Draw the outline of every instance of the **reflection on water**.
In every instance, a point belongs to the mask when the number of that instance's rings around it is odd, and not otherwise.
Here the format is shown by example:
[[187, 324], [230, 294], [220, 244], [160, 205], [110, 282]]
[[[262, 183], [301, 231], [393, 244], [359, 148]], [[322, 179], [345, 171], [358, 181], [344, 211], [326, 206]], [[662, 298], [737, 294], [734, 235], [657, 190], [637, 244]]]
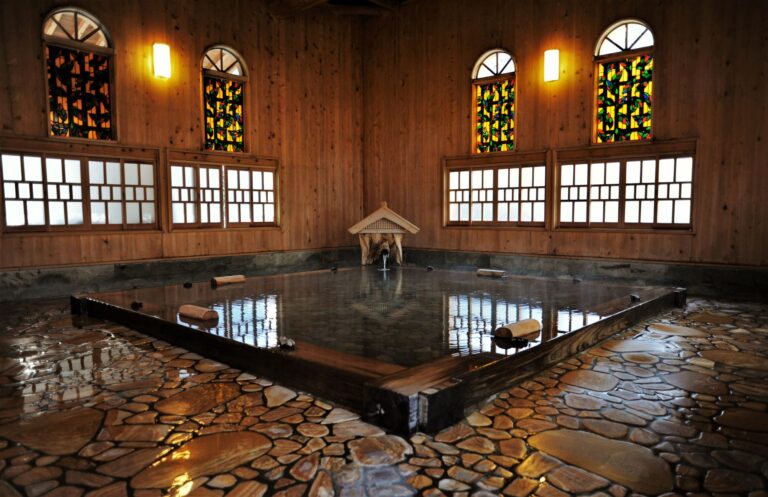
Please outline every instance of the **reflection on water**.
[[[551, 279], [512, 277], [503, 279], [481, 278], [470, 272], [396, 268], [384, 274], [371, 267], [341, 270], [335, 273], [327, 271], [249, 278], [246, 283], [212, 289], [204, 282], [185, 290], [181, 285], [98, 295], [100, 299], [127, 307], [133, 299], [143, 301], [142, 311], [243, 343], [259, 347], [275, 347], [280, 336], [354, 354], [407, 366], [423, 363], [446, 355], [488, 353], [510, 355], [581, 328], [630, 305], [629, 294], [643, 291], [634, 287], [581, 283]], [[528, 318], [542, 322], [542, 333], [534, 340], [505, 349], [493, 341], [492, 333], [498, 326]], [[220, 318], [215, 325], [202, 326], [180, 320], [176, 313], [181, 303], [209, 306], [218, 311]]]

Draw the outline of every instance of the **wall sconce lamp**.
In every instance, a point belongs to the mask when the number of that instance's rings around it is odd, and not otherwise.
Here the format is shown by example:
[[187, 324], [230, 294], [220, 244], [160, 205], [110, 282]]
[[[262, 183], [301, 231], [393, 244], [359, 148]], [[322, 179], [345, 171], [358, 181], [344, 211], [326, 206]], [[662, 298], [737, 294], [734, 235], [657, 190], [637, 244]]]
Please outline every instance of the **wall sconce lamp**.
[[168, 44], [158, 43], [153, 44], [153, 68], [154, 76], [160, 78], [171, 78], [171, 65], [170, 48]]
[[555, 49], [544, 51], [544, 81], [547, 82], [559, 80], [559, 50]]

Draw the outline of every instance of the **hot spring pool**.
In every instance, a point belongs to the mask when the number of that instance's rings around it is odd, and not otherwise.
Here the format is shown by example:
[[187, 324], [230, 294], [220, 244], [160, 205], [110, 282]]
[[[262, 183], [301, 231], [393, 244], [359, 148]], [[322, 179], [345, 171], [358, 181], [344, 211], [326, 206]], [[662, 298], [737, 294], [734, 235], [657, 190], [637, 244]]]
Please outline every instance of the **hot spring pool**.
[[[314, 375], [326, 371], [325, 381], [366, 385], [365, 394], [338, 385], [337, 397], [361, 411], [380, 390], [395, 390], [407, 398], [485, 366], [498, 363], [512, 364], [516, 355], [527, 365], [533, 357], [551, 356], [553, 352], [605, 338], [607, 324], [674, 293], [669, 289], [525, 277], [489, 278], [476, 276], [474, 272], [401, 267], [382, 272], [373, 267], [365, 267], [254, 277], [241, 284], [212, 288], [208, 282], [124, 291], [99, 293], [78, 297], [76, 306], [85, 307], [85, 313], [114, 320], [228, 363], [310, 390], [320, 380], [300, 377], [303, 372]], [[542, 323], [542, 333], [534, 340], [513, 346], [493, 340], [492, 331], [501, 325], [532, 317]], [[180, 304], [192, 304], [214, 308], [220, 315], [218, 322], [207, 326], [180, 318], [176, 313]], [[278, 337], [289, 337], [297, 342], [296, 350], [279, 350]], [[576, 338], [591, 329], [590, 339]], [[321, 388], [321, 395], [333, 389]]]

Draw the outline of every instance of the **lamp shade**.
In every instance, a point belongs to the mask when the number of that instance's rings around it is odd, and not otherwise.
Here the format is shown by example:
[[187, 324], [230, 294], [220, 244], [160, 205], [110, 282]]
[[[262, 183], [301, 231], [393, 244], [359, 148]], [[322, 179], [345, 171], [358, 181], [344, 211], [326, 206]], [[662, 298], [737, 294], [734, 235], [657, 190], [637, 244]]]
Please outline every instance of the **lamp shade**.
[[153, 46], [153, 72], [155, 77], [162, 78], [171, 78], [171, 63], [170, 48], [168, 44], [160, 43], [155, 43]]
[[559, 50], [555, 49], [546, 50], [544, 54], [544, 81], [547, 82], [559, 80]]

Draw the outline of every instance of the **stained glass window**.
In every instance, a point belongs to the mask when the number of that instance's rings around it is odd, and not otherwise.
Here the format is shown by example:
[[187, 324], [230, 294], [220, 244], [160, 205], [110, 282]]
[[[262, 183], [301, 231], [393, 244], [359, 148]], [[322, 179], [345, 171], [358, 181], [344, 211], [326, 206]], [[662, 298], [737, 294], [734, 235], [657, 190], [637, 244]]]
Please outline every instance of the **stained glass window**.
[[652, 115], [653, 35], [648, 27], [638, 21], [624, 21], [611, 26], [601, 38], [596, 49], [597, 79], [596, 114], [595, 138], [597, 143], [607, 143], [638, 140], [649, 140], [652, 136]]
[[214, 46], [207, 50], [202, 62], [204, 74], [203, 81], [203, 90], [205, 121], [205, 148], [209, 150], [236, 152], [244, 152], [244, 106], [245, 66], [240, 56], [233, 49], [222, 46]]
[[475, 121], [473, 127], [475, 153], [510, 151], [514, 149], [515, 129], [515, 64], [510, 54], [502, 50], [492, 50], [481, 57], [476, 64], [473, 73], [473, 85], [475, 100]]
[[113, 126], [111, 84], [111, 59], [112, 53], [106, 31], [99, 21], [86, 12], [78, 9], [65, 8], [54, 11], [44, 20], [43, 33], [46, 44], [45, 48], [48, 92], [49, 131], [52, 136], [63, 136], [103, 140], [114, 139]]

